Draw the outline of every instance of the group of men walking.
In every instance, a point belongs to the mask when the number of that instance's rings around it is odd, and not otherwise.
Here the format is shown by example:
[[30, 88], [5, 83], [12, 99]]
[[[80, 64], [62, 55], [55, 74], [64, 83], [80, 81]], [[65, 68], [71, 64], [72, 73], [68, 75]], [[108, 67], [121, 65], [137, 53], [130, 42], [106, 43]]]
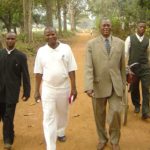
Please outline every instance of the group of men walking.
[[[128, 37], [125, 42], [119, 38], [112, 35], [111, 32], [112, 25], [110, 20], [106, 18], [102, 19], [99, 27], [101, 34], [93, 39], [88, 41], [85, 54], [84, 81], [84, 90], [87, 95], [92, 98], [93, 109], [94, 113], [98, 136], [100, 141], [97, 146], [97, 150], [104, 150], [107, 145], [108, 141], [110, 141], [113, 150], [120, 150], [119, 144], [121, 132], [121, 119], [122, 103], [126, 88], [126, 61], [127, 59], [129, 71], [136, 76], [136, 79], [130, 83], [130, 88], [132, 101], [135, 108], [134, 112], [139, 113], [141, 109], [139, 86], [141, 80], [142, 94], [142, 119], [150, 119], [150, 110], [149, 106], [150, 94], [150, 48], [149, 39], [144, 35], [146, 28], [146, 23], [141, 21], [137, 25], [137, 29], [136, 33]], [[77, 65], [70, 46], [61, 42], [58, 40], [55, 28], [51, 27], [46, 27], [44, 31], [44, 35], [46, 42], [45, 46], [40, 47], [37, 53], [34, 66], [35, 80], [35, 90], [34, 97], [37, 102], [41, 101], [43, 112], [43, 127], [47, 150], [56, 150], [56, 139], [62, 142], [66, 141], [65, 129], [67, 124], [68, 116], [68, 108], [69, 102], [74, 101], [77, 95], [75, 71], [77, 70]], [[26, 55], [22, 52], [16, 49], [15, 45], [16, 41], [16, 34], [12, 32], [6, 33], [6, 48], [2, 48], [0, 51], [0, 118], [3, 123], [3, 135], [4, 147], [6, 150], [10, 150], [14, 141], [14, 116], [19, 97], [20, 87], [23, 81], [23, 91], [22, 100], [27, 101], [30, 96], [30, 81]], [[108, 116], [106, 116], [106, 106], [108, 102], [109, 108]], [[109, 124], [109, 131], [106, 130], [106, 117]]]

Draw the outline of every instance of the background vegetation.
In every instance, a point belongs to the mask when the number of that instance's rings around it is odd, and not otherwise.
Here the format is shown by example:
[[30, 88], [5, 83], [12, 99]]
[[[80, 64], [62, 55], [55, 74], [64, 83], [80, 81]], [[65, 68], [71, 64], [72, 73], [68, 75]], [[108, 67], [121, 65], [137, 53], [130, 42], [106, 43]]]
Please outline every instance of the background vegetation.
[[45, 26], [54, 26], [56, 27], [61, 38], [65, 38], [71, 35], [74, 35], [75, 32], [85, 32], [91, 29], [98, 31], [98, 27], [99, 21], [102, 17], [107, 17], [111, 19], [113, 24], [113, 33], [119, 36], [123, 39], [128, 35], [134, 32], [136, 23], [139, 20], [145, 20], [148, 25], [147, 33], [149, 37], [150, 33], [150, 27], [149, 29], [150, 21], [150, 0], [0, 0], [0, 36], [3, 40], [3, 34], [10, 31], [13, 31], [17, 33], [20, 40], [24, 43], [26, 51], [34, 52], [35, 46], [41, 44], [43, 40], [42, 35], [43, 30]]

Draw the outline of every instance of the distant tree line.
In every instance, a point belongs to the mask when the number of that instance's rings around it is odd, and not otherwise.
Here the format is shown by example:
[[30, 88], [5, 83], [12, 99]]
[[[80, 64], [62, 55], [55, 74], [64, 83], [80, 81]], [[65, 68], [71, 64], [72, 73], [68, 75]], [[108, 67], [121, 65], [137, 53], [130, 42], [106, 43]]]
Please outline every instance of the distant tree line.
[[71, 27], [71, 30], [74, 31], [76, 30], [76, 26], [79, 18], [82, 17], [83, 11], [85, 7], [85, 0], [34, 0], [0, 0], [0, 24], [1, 28], [5, 28], [8, 32], [12, 30], [14, 30], [14, 32], [17, 32], [16, 28], [20, 28], [21, 32], [27, 37], [27, 41], [32, 41], [32, 24], [34, 23], [39, 24], [43, 24], [49, 26], [53, 26], [55, 20], [57, 20], [58, 24], [58, 30], [61, 35], [61, 32], [66, 31], [68, 30], [67, 26], [67, 22], [68, 20]]
[[140, 20], [146, 21], [148, 24], [149, 26], [150, 24], [150, 0], [87, 0], [88, 4], [88, 9], [91, 13], [92, 11], [93, 16], [96, 16], [96, 23], [98, 24], [99, 19], [103, 17], [109, 17], [112, 21], [114, 25], [114, 30], [117, 32], [119, 32], [119, 28], [120, 29], [126, 32], [126, 34], [127, 34], [133, 30], [134, 30], [136, 22]]
[[32, 27], [33, 23], [37, 24], [43, 24], [47, 26], [53, 26], [57, 20], [59, 34], [68, 31], [68, 25], [70, 23], [71, 31], [75, 31], [78, 23], [81, 18], [85, 18], [89, 16], [96, 19], [95, 24], [98, 24], [98, 21], [100, 18], [105, 16], [110, 18], [115, 26], [114, 31], [117, 30], [118, 33], [120, 26], [121, 30], [130, 31], [134, 25], [136, 21], [141, 19], [149, 22], [150, 18], [150, 0], [0, 0], [0, 29], [6, 29], [8, 32], [12, 30], [17, 33], [17, 28], [19, 28], [21, 33], [26, 37], [26, 41], [30, 43], [33, 39], [32, 34]]

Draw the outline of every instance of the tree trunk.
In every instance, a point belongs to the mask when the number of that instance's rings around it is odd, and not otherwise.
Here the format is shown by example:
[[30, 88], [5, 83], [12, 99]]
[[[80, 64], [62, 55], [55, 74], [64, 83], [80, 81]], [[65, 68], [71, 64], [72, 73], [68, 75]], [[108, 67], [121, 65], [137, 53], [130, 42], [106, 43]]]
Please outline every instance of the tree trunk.
[[53, 17], [52, 13], [53, 15], [52, 6], [52, 1], [50, 0], [45, 0], [46, 10], [46, 19], [47, 17], [46, 22], [46, 26], [53, 26]]
[[57, 9], [58, 23], [58, 29], [60, 35], [62, 33], [62, 29], [61, 16], [61, 9], [60, 0], [57, 0]]
[[23, 10], [24, 24], [24, 30], [23, 28], [24, 34], [26, 38], [25, 40], [28, 42], [32, 42], [33, 41], [32, 30], [32, 0], [23, 0]]
[[67, 15], [66, 17], [67, 13], [67, 6], [65, 1], [65, 4], [63, 6], [63, 19], [64, 23], [63, 21], [64, 25], [63, 23], [63, 29], [65, 33], [67, 30]]
[[11, 23], [9, 17], [8, 19], [3, 17], [1, 17], [0, 20], [2, 20], [7, 30], [7, 32], [10, 32], [11, 30]]
[[75, 20], [74, 13], [74, 9], [71, 3], [70, 2], [69, 9], [70, 19], [71, 31], [75, 31]]

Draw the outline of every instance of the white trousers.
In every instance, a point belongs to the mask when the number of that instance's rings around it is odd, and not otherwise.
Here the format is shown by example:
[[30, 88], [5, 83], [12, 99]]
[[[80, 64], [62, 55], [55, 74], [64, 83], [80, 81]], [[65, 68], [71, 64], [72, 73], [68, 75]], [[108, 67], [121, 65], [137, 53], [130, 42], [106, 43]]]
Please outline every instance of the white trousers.
[[47, 150], [56, 150], [56, 144], [57, 136], [64, 136], [65, 134], [65, 129], [67, 124], [68, 116], [68, 104], [69, 90], [70, 92], [69, 88], [61, 89], [55, 89], [48, 86], [49, 85], [43, 82], [42, 85], [42, 99], [43, 117], [43, 127]]

